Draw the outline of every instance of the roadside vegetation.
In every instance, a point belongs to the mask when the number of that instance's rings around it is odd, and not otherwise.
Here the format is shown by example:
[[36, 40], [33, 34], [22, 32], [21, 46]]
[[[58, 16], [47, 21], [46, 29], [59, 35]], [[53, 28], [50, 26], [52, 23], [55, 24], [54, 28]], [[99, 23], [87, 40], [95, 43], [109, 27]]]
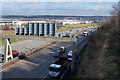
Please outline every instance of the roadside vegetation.
[[107, 78], [118, 79], [120, 75], [120, 44], [120, 13], [118, 13], [118, 8], [116, 4], [115, 6], [114, 4], [112, 13], [113, 17], [112, 18], [108, 20], [101, 24], [101, 28], [97, 29], [99, 30], [93, 34], [89, 39], [88, 45], [86, 50], [85, 53], [84, 53], [79, 67], [78, 70], [77, 76], [74, 78], [105, 78], [103, 79]]
[[[6, 34], [11, 35], [15, 35], [15, 34], [14, 30], [4, 30], [0, 31], [1, 36], [0, 37], [0, 46], [4, 45], [5, 43], [5, 35], [8, 35]], [[23, 41], [25, 39], [10, 39], [10, 42], [13, 43], [20, 41]]]

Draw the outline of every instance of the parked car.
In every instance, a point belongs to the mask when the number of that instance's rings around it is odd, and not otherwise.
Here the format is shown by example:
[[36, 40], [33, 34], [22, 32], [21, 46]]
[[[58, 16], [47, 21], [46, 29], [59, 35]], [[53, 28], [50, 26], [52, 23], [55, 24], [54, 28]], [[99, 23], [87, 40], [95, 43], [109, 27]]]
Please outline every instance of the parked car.
[[17, 55], [19, 54], [17, 50], [12, 50], [13, 57], [19, 56]]

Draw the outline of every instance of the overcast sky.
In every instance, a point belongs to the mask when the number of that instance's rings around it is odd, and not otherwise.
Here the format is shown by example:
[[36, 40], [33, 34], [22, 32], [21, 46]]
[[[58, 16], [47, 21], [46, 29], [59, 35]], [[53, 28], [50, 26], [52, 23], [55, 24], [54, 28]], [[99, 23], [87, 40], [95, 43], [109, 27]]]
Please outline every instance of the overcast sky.
[[110, 16], [110, 12], [112, 9], [112, 5], [116, 4], [116, 2], [2, 2], [2, 15], [66, 15], [81, 16]]

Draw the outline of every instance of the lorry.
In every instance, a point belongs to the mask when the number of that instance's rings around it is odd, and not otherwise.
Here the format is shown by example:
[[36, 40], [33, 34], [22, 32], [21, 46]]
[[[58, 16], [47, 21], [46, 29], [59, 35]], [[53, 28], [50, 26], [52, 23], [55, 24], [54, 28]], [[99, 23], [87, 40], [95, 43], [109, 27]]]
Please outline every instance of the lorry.
[[58, 77], [64, 72], [67, 67], [68, 62], [68, 58], [66, 57], [60, 57], [59, 59], [50, 65], [49, 70], [49, 75], [52, 77]]
[[61, 53], [65, 53], [66, 49], [64, 46], [62, 46], [59, 48], [60, 52]]
[[68, 60], [71, 61], [72, 61], [72, 51], [69, 51], [68, 56]]

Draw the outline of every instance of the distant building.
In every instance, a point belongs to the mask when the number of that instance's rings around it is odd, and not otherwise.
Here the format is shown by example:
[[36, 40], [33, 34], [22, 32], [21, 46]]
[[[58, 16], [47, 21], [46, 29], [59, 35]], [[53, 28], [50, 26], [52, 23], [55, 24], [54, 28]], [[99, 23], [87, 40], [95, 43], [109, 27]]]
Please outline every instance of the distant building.
[[29, 24], [27, 23], [34, 22], [32, 23], [39, 22], [37, 23], [42, 22], [43, 22], [43, 23], [47, 21], [12, 21], [13, 25], [16, 26], [22, 26], [24, 24]]
[[90, 23], [90, 21], [86, 21], [74, 20], [56, 20], [56, 22], [58, 25], [62, 25], [73, 24], [86, 24]]
[[18, 35], [33, 35], [44, 36], [48, 36], [46, 35], [50, 36], [54, 36], [56, 32], [56, 24], [54, 23], [46, 22], [42, 23], [44, 22], [29, 22], [28, 25], [28, 27], [21, 28], [17, 27], [15, 30], [15, 34]]

